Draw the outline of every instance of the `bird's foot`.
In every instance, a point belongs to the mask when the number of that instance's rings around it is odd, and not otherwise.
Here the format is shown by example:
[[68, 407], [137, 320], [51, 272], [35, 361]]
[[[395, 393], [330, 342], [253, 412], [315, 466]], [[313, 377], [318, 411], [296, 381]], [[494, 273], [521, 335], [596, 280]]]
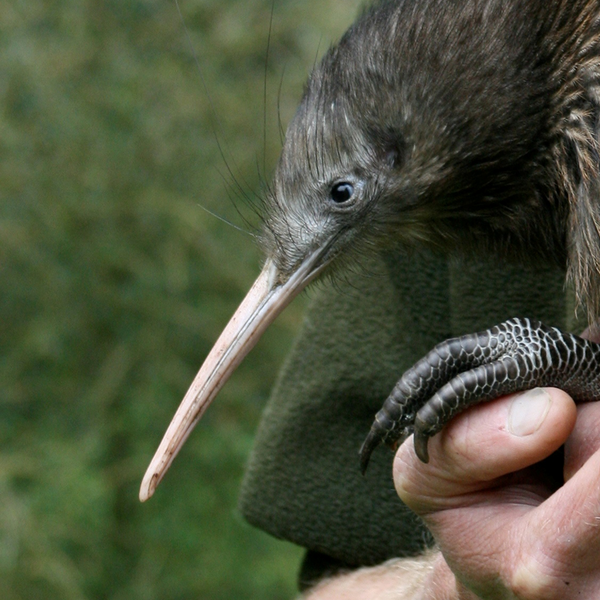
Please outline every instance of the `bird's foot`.
[[439, 344], [402, 376], [376, 416], [370, 431], [360, 451], [362, 472], [366, 470], [372, 451], [382, 442], [396, 447], [414, 432], [415, 452], [423, 462], [428, 462], [428, 439], [437, 433], [456, 415], [472, 405], [507, 394], [540, 386], [553, 386], [562, 388], [577, 401], [600, 399], [600, 345], [531, 320], [514, 318], [485, 331], [447, 340]]

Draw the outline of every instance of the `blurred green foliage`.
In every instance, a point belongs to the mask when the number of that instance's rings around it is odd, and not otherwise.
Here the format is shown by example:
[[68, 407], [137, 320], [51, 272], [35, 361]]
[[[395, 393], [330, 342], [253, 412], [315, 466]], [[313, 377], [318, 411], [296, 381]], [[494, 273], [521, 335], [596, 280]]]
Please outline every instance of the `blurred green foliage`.
[[[290, 0], [268, 0], [180, 0], [186, 33], [173, 0], [7, 0], [0, 7], [0, 599], [28, 599], [276, 599], [293, 597], [300, 550], [248, 527], [235, 510], [238, 485], [264, 400], [299, 321], [302, 303], [289, 308], [232, 379], [192, 437], [153, 499], [143, 506], [136, 500], [140, 479], [171, 416], [210, 346], [256, 275], [261, 261], [251, 239], [204, 212], [201, 205], [245, 227], [233, 204], [253, 219], [241, 200], [242, 193], [260, 193], [260, 170], [267, 178], [280, 148], [278, 114], [284, 124], [292, 116], [305, 76], [316, 58], [355, 16], [358, 1]], [[264, 72], [270, 16], [274, 21], [266, 76]]]

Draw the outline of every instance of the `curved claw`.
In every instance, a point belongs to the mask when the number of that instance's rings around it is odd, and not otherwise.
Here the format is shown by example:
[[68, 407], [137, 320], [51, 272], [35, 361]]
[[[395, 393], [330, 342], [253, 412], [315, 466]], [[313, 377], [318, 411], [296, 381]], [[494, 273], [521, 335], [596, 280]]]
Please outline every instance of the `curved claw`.
[[428, 446], [428, 442], [429, 436], [419, 433], [415, 430], [414, 437], [414, 446], [415, 452], [417, 456], [423, 463], [427, 464], [429, 461]]
[[385, 425], [384, 415], [382, 416], [381, 410], [371, 428], [370, 432], [359, 450], [361, 469], [362, 474], [365, 474], [373, 451], [382, 443], [386, 443], [394, 452], [405, 441], [412, 432], [412, 427], [397, 428], [394, 423]]
[[[385, 433], [374, 428], [372, 428], [362, 445], [359, 451], [361, 473], [365, 476], [373, 451], [384, 441]], [[414, 432], [414, 445], [417, 456], [423, 463], [429, 463], [428, 444], [429, 435]], [[403, 442], [408, 435], [404, 435], [393, 443], [393, 449], [397, 449]]]
[[363, 443], [359, 451], [361, 473], [365, 475], [370, 459], [372, 453], [377, 446], [383, 441], [383, 434], [373, 426], [370, 431], [367, 437]]

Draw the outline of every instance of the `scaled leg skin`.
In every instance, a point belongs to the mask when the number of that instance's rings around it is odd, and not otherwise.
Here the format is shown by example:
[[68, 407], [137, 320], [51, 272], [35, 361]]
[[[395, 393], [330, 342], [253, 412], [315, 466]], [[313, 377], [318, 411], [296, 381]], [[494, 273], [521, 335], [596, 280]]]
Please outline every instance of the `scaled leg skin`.
[[364, 474], [373, 450], [382, 442], [394, 447], [414, 432], [415, 452], [423, 462], [428, 462], [427, 442], [429, 438], [437, 433], [457, 414], [472, 405], [510, 393], [542, 386], [560, 387], [578, 402], [600, 399], [600, 345], [529, 319], [513, 318], [488, 330], [451, 339], [439, 344], [402, 376], [376, 416], [370, 431], [360, 451], [361, 467]]

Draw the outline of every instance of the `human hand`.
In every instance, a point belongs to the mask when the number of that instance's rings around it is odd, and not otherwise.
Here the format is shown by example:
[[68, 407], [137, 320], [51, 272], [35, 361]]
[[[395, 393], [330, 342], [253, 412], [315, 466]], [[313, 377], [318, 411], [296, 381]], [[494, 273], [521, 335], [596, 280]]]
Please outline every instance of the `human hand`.
[[[576, 405], [563, 391], [550, 388], [502, 398], [474, 407], [456, 418], [439, 434], [430, 440], [430, 462], [426, 466], [417, 459], [410, 439], [398, 450], [394, 468], [396, 487], [403, 500], [423, 518], [434, 534], [443, 554], [433, 551], [417, 559], [399, 559], [379, 566], [360, 570], [325, 581], [306, 597], [312, 600], [346, 599], [443, 600], [505, 599], [516, 598], [524, 600], [594, 600], [600, 598], [600, 532], [596, 524], [600, 517], [600, 403]], [[549, 460], [543, 461], [564, 443], [564, 456], [556, 454]]]
[[[600, 451], [600, 403], [591, 403], [576, 407], [570, 397], [560, 390], [549, 388], [506, 397], [473, 408], [457, 417], [439, 434], [429, 441], [430, 461], [426, 466], [417, 459], [410, 440], [399, 448], [394, 467], [396, 489], [405, 503], [422, 517], [436, 539], [445, 560], [437, 561], [419, 597], [436, 599], [507, 598], [559, 600], [600, 598]], [[564, 469], [561, 474], [560, 462], [541, 461], [566, 443]], [[556, 481], [564, 473], [564, 482]]]

